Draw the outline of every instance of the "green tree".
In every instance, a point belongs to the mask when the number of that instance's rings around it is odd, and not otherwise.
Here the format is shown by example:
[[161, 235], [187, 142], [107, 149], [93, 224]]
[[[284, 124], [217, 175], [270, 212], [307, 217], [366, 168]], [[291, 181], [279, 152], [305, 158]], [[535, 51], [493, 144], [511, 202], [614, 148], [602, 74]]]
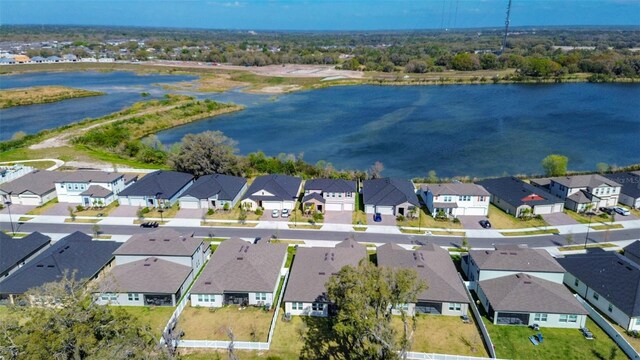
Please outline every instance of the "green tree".
[[427, 181], [430, 183], [436, 183], [438, 182], [438, 178], [435, 170], [431, 170], [428, 172]]
[[560, 176], [565, 175], [567, 171], [568, 159], [566, 156], [555, 154], [550, 154], [542, 160], [542, 166], [547, 176]]
[[98, 224], [94, 224], [92, 227], [92, 231], [94, 235], [95, 239], [96, 238], [99, 236], [100, 232], [100, 226]]
[[239, 175], [239, 160], [235, 153], [238, 151], [236, 147], [237, 142], [227, 137], [221, 131], [208, 131], [198, 134], [189, 134], [183, 137], [182, 144], [177, 152], [171, 154], [170, 159], [171, 164], [176, 170], [190, 173], [194, 175], [199, 176], [216, 173], [234, 175]]
[[469, 71], [476, 70], [480, 69], [480, 61], [475, 54], [465, 53], [459, 53], [453, 57], [451, 64], [452, 68], [456, 70], [465, 71]]
[[74, 222], [76, 219], [76, 215], [72, 206], [68, 206], [67, 209], [72, 222]]
[[[408, 315], [403, 305], [415, 302], [418, 294], [426, 288], [426, 284], [418, 278], [417, 273], [411, 269], [394, 269], [386, 267], [378, 267], [364, 259], [357, 267], [345, 266], [327, 282], [327, 297], [336, 305], [337, 313], [328, 319], [328, 329], [322, 329], [323, 335], [320, 340], [314, 335], [321, 332], [310, 329], [305, 336], [301, 359], [395, 359], [402, 358], [410, 348], [415, 328], [415, 316]], [[403, 325], [400, 330], [394, 328], [391, 324], [392, 312], [397, 312]]]

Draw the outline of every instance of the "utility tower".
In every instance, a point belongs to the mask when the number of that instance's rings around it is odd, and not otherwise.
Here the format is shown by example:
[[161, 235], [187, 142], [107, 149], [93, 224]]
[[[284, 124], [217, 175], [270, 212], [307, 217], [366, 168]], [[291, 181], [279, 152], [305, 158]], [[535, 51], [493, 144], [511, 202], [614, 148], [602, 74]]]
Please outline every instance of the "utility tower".
[[505, 25], [505, 29], [501, 48], [500, 53], [501, 54], [503, 53], [506, 46], [507, 38], [510, 22], [510, 15], [512, 0], [509, 0], [508, 3], [506, 14]]

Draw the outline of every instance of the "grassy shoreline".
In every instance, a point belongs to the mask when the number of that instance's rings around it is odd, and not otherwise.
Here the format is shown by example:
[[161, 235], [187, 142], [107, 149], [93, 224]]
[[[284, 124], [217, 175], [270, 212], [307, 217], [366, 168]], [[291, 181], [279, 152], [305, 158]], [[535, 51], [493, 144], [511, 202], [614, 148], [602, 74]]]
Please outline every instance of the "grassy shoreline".
[[51, 103], [69, 99], [104, 95], [104, 92], [91, 91], [82, 89], [78, 89], [64, 86], [36, 86], [31, 87], [0, 90], [0, 109], [37, 104]]

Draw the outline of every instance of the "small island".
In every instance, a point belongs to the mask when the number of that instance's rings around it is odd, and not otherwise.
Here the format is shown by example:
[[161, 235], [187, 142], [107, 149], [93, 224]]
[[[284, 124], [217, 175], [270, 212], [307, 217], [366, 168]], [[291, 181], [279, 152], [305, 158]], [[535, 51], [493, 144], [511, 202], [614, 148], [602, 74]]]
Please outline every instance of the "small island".
[[61, 86], [40, 86], [36, 87], [20, 88], [0, 90], [0, 109], [36, 104], [49, 103], [60, 101], [68, 99], [104, 95], [105, 93], [101, 92], [78, 89]]

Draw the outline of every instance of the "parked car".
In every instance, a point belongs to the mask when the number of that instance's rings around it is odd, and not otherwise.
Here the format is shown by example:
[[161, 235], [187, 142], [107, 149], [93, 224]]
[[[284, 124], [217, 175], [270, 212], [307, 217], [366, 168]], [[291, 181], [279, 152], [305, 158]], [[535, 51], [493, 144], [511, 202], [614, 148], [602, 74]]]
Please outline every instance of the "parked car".
[[274, 209], [273, 211], [272, 209], [272, 218], [278, 218], [279, 216], [279, 211], [278, 209]]
[[147, 228], [157, 228], [159, 226], [158, 222], [145, 222], [140, 224], [140, 227]]
[[487, 229], [491, 228], [491, 224], [488, 220], [484, 219], [482, 220], [480, 220], [479, 223], [483, 228]]
[[286, 218], [290, 216], [290, 213], [288, 209], [283, 209], [281, 213], [281, 217]]
[[605, 213], [610, 215], [614, 213], [614, 209], [610, 207], [600, 207], [600, 209], [599, 210]]
[[379, 213], [375, 213], [373, 217], [374, 222], [381, 222], [382, 220], [381, 214]]
[[615, 206], [617, 207], [614, 207], [614, 211], [619, 214], [624, 216], [628, 216], [630, 215], [630, 211], [627, 209], [619, 206]]

